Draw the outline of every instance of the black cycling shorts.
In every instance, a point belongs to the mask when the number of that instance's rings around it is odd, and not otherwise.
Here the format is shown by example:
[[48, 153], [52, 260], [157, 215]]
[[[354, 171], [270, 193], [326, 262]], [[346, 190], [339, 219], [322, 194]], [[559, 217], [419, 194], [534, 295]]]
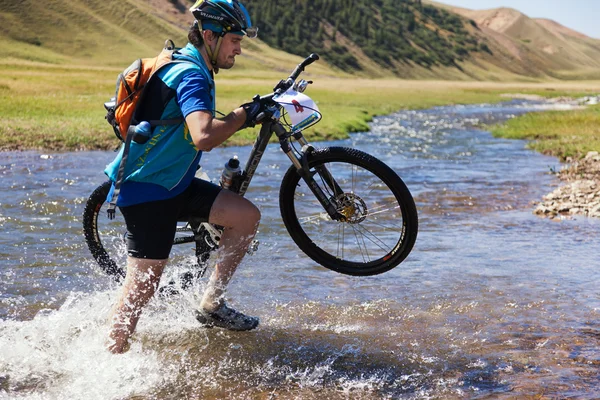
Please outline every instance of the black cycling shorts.
[[221, 187], [207, 181], [194, 178], [189, 187], [182, 193], [170, 199], [148, 202], [120, 208], [125, 220], [127, 228], [126, 240], [129, 257], [162, 260], [168, 258], [172, 247], [178, 221], [188, 221], [191, 217], [201, 222], [207, 222], [213, 204], [217, 196], [221, 192]]

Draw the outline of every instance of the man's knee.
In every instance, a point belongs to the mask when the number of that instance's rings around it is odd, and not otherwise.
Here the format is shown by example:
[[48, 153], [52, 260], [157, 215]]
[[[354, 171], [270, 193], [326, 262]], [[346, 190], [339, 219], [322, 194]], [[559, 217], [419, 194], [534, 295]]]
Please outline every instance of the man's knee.
[[240, 228], [246, 231], [255, 228], [260, 220], [261, 216], [260, 210], [249, 200], [236, 194], [230, 193], [225, 190], [220, 193], [212, 207], [210, 215], [209, 222], [229, 228]]
[[257, 206], [256, 206], [248, 200], [244, 207], [240, 211], [240, 217], [232, 227], [234, 228], [236, 227], [241, 230], [249, 234], [257, 229], [261, 218], [261, 213]]
[[257, 206], [250, 202], [251, 206], [251, 210], [248, 214], [248, 219], [254, 223], [254, 226], [258, 224], [261, 218], [261, 213]]

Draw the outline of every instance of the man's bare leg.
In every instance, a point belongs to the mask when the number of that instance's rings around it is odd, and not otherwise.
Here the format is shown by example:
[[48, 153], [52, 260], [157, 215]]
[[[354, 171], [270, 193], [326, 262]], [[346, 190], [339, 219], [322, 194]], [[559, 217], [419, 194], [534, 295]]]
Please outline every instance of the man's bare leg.
[[204, 310], [212, 311], [219, 307], [226, 287], [239, 264], [245, 255], [256, 233], [260, 220], [260, 211], [248, 200], [227, 190], [222, 190], [217, 197], [212, 207], [208, 222], [225, 227], [219, 246], [219, 257], [214, 271], [208, 283], [200, 305]]
[[143, 308], [153, 296], [157, 288], [165, 265], [168, 260], [137, 259], [139, 258], [128, 257], [127, 264], [127, 273], [120, 298], [114, 308], [111, 320], [112, 325], [109, 335], [111, 342], [108, 348], [110, 352], [117, 354], [123, 353], [127, 351], [129, 347], [128, 340], [133, 333], [137, 324]]

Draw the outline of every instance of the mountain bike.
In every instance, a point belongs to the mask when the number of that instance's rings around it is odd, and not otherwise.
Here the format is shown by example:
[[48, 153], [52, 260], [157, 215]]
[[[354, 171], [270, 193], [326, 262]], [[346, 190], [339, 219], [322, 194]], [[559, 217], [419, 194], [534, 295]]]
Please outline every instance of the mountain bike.
[[[274, 88], [272, 93], [264, 96], [256, 95], [253, 100], [263, 102], [270, 111], [265, 119], [245, 165], [232, 179], [228, 189], [244, 196], [260, 163], [265, 150], [273, 135], [278, 139], [281, 149], [291, 163], [282, 180], [279, 193], [279, 206], [283, 222], [295, 244], [311, 259], [326, 268], [339, 273], [356, 276], [368, 276], [384, 273], [399, 265], [410, 253], [416, 240], [418, 228], [417, 210], [411, 193], [396, 172], [375, 157], [357, 149], [342, 147], [315, 148], [304, 138], [302, 131], [320, 121], [322, 116], [315, 102], [303, 93], [312, 81], [296, 80], [307, 66], [319, 59], [318, 55], [313, 53], [298, 65], [287, 79], [281, 80]], [[117, 253], [124, 254], [125, 223], [117, 219], [110, 221], [103, 210], [111, 184], [108, 180], [94, 190], [87, 200], [83, 216], [84, 236], [91, 253], [103, 271], [119, 282], [125, 277], [125, 269], [115, 261]], [[195, 243], [194, 265], [185, 275], [185, 283], [203, 275], [211, 255], [218, 248], [222, 228], [203, 221], [190, 220], [179, 223], [173, 245]]]

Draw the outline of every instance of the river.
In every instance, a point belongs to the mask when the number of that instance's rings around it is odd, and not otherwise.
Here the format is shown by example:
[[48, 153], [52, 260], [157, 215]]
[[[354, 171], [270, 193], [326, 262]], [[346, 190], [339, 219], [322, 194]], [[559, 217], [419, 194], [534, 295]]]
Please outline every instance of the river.
[[[392, 271], [373, 277], [349, 277], [319, 267], [295, 247], [282, 224], [278, 208], [278, 187], [289, 162], [276, 145], [270, 145], [247, 195], [260, 207], [263, 217], [258, 235], [259, 251], [244, 260], [231, 284], [228, 295], [232, 305], [262, 319], [258, 330], [242, 333], [200, 328], [191, 313], [202, 292], [202, 283], [177, 297], [156, 297], [142, 316], [130, 352], [118, 357], [106, 352], [107, 318], [120, 288], [98, 270], [87, 249], [80, 228], [85, 197], [104, 180], [102, 169], [115, 155], [111, 152], [50, 153], [34, 152], [0, 152], [0, 399], [139, 399], [222, 398], [335, 399], [510, 398], [542, 395], [551, 398], [600, 398], [600, 294], [599, 221], [581, 217], [557, 222], [532, 215], [533, 204], [559, 183], [549, 170], [561, 168], [557, 159], [527, 150], [525, 141], [497, 139], [477, 127], [529, 111], [543, 111], [548, 105], [516, 101], [492, 105], [452, 106], [420, 111], [404, 111], [374, 119], [371, 131], [352, 135], [345, 141], [317, 144], [351, 146], [377, 156], [396, 170], [414, 195], [421, 222], [416, 245], [407, 259]], [[246, 147], [216, 149], [202, 157], [205, 170], [216, 178], [224, 161], [235, 153], [244, 161], [250, 149]]]

